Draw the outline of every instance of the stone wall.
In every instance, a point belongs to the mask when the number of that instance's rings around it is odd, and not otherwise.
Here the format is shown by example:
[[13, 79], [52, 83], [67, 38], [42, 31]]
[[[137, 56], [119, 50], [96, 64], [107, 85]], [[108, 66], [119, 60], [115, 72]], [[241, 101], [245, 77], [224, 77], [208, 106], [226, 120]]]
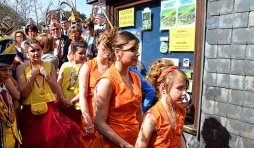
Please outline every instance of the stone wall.
[[226, 147], [237, 148], [254, 148], [254, 0], [207, 0], [206, 25], [204, 55], [204, 65], [201, 104], [201, 119], [199, 132], [200, 138], [186, 134], [187, 141], [189, 147], [222, 148]]

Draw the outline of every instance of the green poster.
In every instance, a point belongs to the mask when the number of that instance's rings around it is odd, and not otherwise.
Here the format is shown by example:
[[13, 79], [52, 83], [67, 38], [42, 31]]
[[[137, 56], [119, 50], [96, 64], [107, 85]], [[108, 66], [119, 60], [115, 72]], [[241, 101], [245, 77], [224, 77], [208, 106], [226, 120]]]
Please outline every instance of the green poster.
[[151, 10], [149, 8], [145, 8], [143, 12], [142, 13], [142, 30], [147, 30], [152, 29], [151, 14]]

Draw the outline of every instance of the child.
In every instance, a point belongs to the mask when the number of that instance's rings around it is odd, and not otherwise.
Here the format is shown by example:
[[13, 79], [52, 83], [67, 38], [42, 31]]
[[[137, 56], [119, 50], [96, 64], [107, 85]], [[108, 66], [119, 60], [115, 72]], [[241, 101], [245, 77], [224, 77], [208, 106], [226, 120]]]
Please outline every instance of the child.
[[1, 130], [0, 137], [0, 141], [1, 147], [7, 148], [14, 148], [19, 142], [21, 145], [21, 140], [19, 135], [18, 132], [16, 118], [15, 112], [15, 108], [13, 103], [13, 99], [14, 99], [18, 100], [20, 97], [20, 93], [16, 88], [12, 82], [10, 78], [11, 76], [11, 66], [13, 62], [14, 58], [16, 54], [3, 54], [1, 55], [0, 56], [0, 132]]
[[81, 66], [82, 66], [86, 59], [86, 50], [88, 46], [86, 42], [84, 41], [77, 41], [76, 43], [75, 41], [71, 48], [70, 58], [70, 62], [67, 62], [62, 65], [58, 76], [58, 83], [61, 87], [65, 98], [72, 104], [74, 104], [74, 106], [69, 106], [68, 104], [62, 105], [61, 104], [60, 111], [63, 113], [68, 117], [79, 125], [81, 124], [81, 112], [78, 104], [79, 100], [79, 83], [78, 79]]
[[55, 105], [56, 95], [62, 101], [67, 102], [60, 91], [61, 89], [57, 83], [56, 78], [56, 70], [53, 64], [41, 60], [42, 53], [42, 49], [40, 44], [38, 40], [34, 39], [28, 39], [25, 44], [25, 52], [29, 58], [28, 64], [22, 64], [18, 66], [17, 71], [17, 76], [19, 87], [20, 93], [23, 99], [22, 103], [23, 105], [21, 119], [21, 123], [20, 130], [22, 134], [22, 147], [25, 148], [51, 148], [78, 147], [79, 141], [79, 127], [72, 121], [66, 117], [57, 110]]
[[184, 140], [182, 136], [182, 131], [184, 123], [185, 115], [185, 111], [183, 107], [179, 104], [186, 96], [186, 89], [188, 84], [188, 80], [186, 75], [176, 66], [171, 66], [169, 67], [165, 66], [165, 62], [161, 60], [158, 60], [151, 65], [150, 70], [148, 74], [148, 80], [156, 89], [159, 94], [159, 101], [151, 108], [146, 112], [136, 143], [136, 147], [140, 147], [144, 148], [148, 147], [186, 147]]

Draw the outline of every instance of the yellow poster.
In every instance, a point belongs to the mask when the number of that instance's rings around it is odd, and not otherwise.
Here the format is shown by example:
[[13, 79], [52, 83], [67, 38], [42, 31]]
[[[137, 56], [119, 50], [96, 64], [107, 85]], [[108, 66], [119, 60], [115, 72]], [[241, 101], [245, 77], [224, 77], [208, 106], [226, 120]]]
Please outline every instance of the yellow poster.
[[194, 51], [195, 37], [195, 28], [183, 28], [179, 29], [170, 29], [170, 34], [169, 43], [170, 43], [169, 47], [169, 51]]
[[134, 26], [134, 7], [132, 8], [130, 8], [122, 10], [119, 11], [119, 22], [118, 20], [119, 24], [119, 27], [125, 27]]

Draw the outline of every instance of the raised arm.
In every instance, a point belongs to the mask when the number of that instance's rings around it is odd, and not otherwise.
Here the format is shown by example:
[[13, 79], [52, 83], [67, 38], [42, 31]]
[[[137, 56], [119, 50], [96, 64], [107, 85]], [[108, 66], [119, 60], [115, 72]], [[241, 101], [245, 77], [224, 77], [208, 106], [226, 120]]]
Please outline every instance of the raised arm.
[[114, 143], [120, 147], [124, 148], [131, 147], [129, 148], [133, 147], [133, 146], [124, 140], [118, 135], [116, 133], [106, 122], [107, 119], [109, 106], [110, 100], [112, 93], [112, 87], [110, 81], [107, 79], [104, 78], [100, 80], [97, 85], [94, 93], [95, 101], [95, 127], [100, 133], [101, 134], [109, 140]]
[[25, 70], [26, 66], [25, 64], [22, 64], [17, 67], [16, 75], [18, 82], [18, 87], [22, 98], [23, 96], [23, 100], [24, 98], [25, 100], [31, 91], [33, 86], [34, 80], [39, 73], [39, 69], [34, 68], [31, 70], [30, 77], [26, 80], [25, 74]]
[[138, 136], [135, 147], [140, 148], [147, 148], [151, 137], [156, 128], [156, 121], [153, 115], [152, 114], [148, 114], [146, 115], [140, 130]]
[[10, 77], [9, 79], [5, 81], [5, 85], [9, 91], [11, 95], [14, 100], [19, 100], [20, 98], [20, 93], [15, 86], [12, 80], [11, 79]]

